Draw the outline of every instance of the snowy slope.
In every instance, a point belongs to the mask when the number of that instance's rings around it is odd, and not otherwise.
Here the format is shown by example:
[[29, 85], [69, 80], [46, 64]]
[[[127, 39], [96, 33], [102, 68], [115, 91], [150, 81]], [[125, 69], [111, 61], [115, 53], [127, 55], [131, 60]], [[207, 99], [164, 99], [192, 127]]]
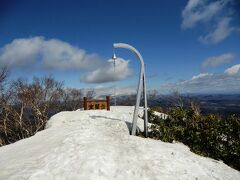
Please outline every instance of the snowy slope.
[[[50, 119], [47, 129], [38, 133], [34, 136], [0, 148], [0, 180], [13, 179], [19, 180], [24, 179], [108, 179], [207, 179], [240, 179], [240, 173], [221, 162], [193, 154], [187, 147], [179, 143], [173, 144], [138, 137], [129, 135], [128, 126], [132, 119], [133, 107], [111, 107], [112, 111], [84, 111], [62, 112], [57, 114]], [[143, 121], [139, 118], [140, 125], [142, 128]]]

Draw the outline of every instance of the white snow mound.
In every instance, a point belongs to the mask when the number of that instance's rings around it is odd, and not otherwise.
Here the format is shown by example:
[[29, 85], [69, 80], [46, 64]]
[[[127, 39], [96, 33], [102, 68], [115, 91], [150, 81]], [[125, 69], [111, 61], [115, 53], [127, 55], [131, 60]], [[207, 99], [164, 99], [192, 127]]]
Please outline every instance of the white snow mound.
[[[212, 159], [199, 156], [189, 151], [189, 148], [180, 143], [172, 144], [150, 139], [143, 138], [129, 135], [128, 124], [132, 121], [133, 111], [133, 107], [122, 107], [111, 107], [111, 111], [85, 111], [79, 110], [71, 112], [62, 112], [55, 115], [50, 119], [46, 130], [39, 132], [34, 136], [0, 148], [0, 180], [40, 179], [44, 180], [81, 179], [143, 179], [190, 179], [210, 179], [235, 180], [240, 179], [240, 173], [221, 162]], [[140, 128], [142, 128], [143, 120], [138, 119]]]

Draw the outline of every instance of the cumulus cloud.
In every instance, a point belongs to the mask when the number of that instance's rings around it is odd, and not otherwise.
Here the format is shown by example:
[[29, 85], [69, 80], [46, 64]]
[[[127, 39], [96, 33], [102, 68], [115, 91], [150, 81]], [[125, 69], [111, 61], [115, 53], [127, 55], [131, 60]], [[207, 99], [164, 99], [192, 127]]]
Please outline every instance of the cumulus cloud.
[[234, 54], [230, 53], [226, 53], [218, 56], [214, 56], [210, 57], [203, 61], [203, 62], [201, 66], [202, 70], [205, 70], [210, 67], [216, 67], [220, 65], [225, 64], [232, 62], [232, 61], [234, 58]]
[[110, 60], [105, 64], [101, 66], [95, 70], [91, 72], [89, 72], [81, 76], [81, 81], [89, 83], [103, 83], [113, 81], [123, 80], [132, 75], [132, 70], [128, 67], [129, 61], [119, 58], [117, 58], [115, 64], [115, 70], [114, 68], [114, 64], [112, 60]]
[[7, 66], [11, 68], [27, 68], [32, 69], [37, 68], [44, 69], [67, 70], [75, 70], [73, 69], [82, 70], [93, 70], [81, 76], [81, 80], [88, 83], [99, 83], [113, 81], [122, 80], [128, 77], [132, 74], [132, 70], [129, 67], [129, 61], [122, 59], [116, 59], [116, 69], [114, 73], [113, 63], [109, 61], [106, 62], [102, 59], [96, 54], [91, 54], [87, 53], [84, 49], [81, 49], [66, 42], [56, 39], [46, 39], [43, 37], [33, 37], [29, 38], [16, 39], [2, 48], [0, 48], [0, 67]]
[[200, 36], [199, 39], [200, 42], [207, 44], [215, 44], [220, 42], [227, 38], [235, 29], [235, 28], [230, 26], [230, 24], [231, 18], [226, 17], [222, 19], [218, 22], [216, 29], [215, 29], [211, 32], [204, 36]]
[[235, 65], [225, 70], [224, 73], [230, 75], [230, 76], [240, 74], [240, 64], [236, 64], [238, 65]]
[[0, 49], [0, 63], [2, 66], [17, 67], [27, 67], [32, 68], [34, 65], [43, 68], [66, 69], [81, 69], [92, 68], [96, 67], [100, 64], [102, 64], [101, 59], [95, 54], [89, 54], [84, 50], [57, 39], [51, 39], [47, 40], [43, 37], [34, 37], [30, 38], [15, 39], [11, 42]]
[[179, 81], [175, 83], [170, 83], [161, 85], [160, 90], [161, 92], [166, 93], [171, 93], [174, 89], [174, 91], [178, 91], [181, 93], [239, 93], [240, 87], [240, 64], [238, 64], [226, 70], [225, 71], [224, 73], [216, 74], [202, 73], [198, 75], [193, 76], [190, 80]]
[[12, 43], [6, 45], [2, 48], [0, 50], [0, 64], [3, 66], [8, 66], [12, 67], [21, 66], [19, 67], [25, 66], [29, 64], [33, 64], [37, 61], [35, 59], [38, 54], [41, 42], [40, 38], [32, 38], [28, 39], [17, 39], [13, 41], [12, 42]]

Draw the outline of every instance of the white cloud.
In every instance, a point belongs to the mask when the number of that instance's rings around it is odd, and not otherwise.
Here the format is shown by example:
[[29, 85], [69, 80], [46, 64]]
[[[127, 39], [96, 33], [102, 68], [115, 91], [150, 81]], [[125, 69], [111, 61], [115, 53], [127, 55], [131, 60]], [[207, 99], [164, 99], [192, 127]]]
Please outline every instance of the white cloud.
[[125, 79], [131, 75], [132, 75], [132, 70], [128, 67], [129, 61], [119, 58], [116, 60], [115, 71], [114, 68], [113, 62], [114, 61], [110, 60], [105, 64], [101, 66], [95, 70], [87, 73], [80, 77], [83, 82], [92, 83], [103, 83], [113, 81], [121, 80]]
[[238, 65], [235, 65], [225, 70], [224, 73], [230, 75], [236, 75], [240, 73], [240, 64], [236, 64]]
[[202, 69], [205, 70], [207, 69], [205, 68], [212, 67], [216, 67], [220, 65], [232, 62], [232, 61], [234, 58], [234, 54], [230, 53], [227, 53], [217, 56], [210, 57], [203, 61], [203, 62], [201, 66]]
[[207, 5], [205, 0], [189, 0], [186, 6], [182, 12], [182, 19], [183, 17], [182, 25], [181, 25], [183, 29], [192, 28], [198, 23], [201, 22], [205, 22], [211, 20], [216, 14], [222, 10], [225, 5], [230, 1], [228, 0], [221, 0], [212, 2], [208, 4]]
[[182, 12], [182, 22], [181, 27], [184, 29], [188, 29], [192, 28], [198, 24], [201, 24], [207, 26], [205, 33], [207, 35], [201, 36], [197, 39], [204, 44], [215, 44], [220, 42], [227, 38], [233, 32], [238, 32], [239, 27], [233, 27], [231, 24], [233, 17], [236, 13], [234, 9], [234, 5], [233, 0], [217, 0], [213, 1], [207, 0], [188, 0], [187, 4]]
[[33, 37], [31, 38], [27, 38], [17, 39], [13, 40], [10, 44], [5, 45], [4, 47], [0, 49], [0, 63], [2, 66], [17, 67], [27, 67], [32, 68], [34, 65], [43, 68], [66, 69], [81, 69], [92, 68], [96, 67], [100, 64], [102, 64], [101, 59], [95, 54], [89, 54], [84, 50], [73, 46], [66, 42], [56, 39], [51, 39], [47, 40], [43, 37]]
[[206, 44], [215, 44], [220, 42], [227, 38], [232, 32], [235, 28], [230, 26], [230, 24], [231, 18], [226, 17], [222, 19], [218, 22], [216, 29], [212, 32], [209, 33], [205, 36], [200, 36], [199, 41]]
[[191, 80], [195, 80], [203, 78], [212, 74], [205, 73], [201, 73], [197, 75], [196, 75], [191, 78]]
[[39, 52], [39, 48], [41, 47], [41, 41], [42, 41], [40, 37], [36, 37], [38, 38], [22, 39], [17, 39], [12, 41], [12, 43], [6, 45], [2, 48], [0, 50], [0, 64], [3, 66], [7, 66], [5, 65], [12, 67], [17, 66], [21, 66], [19, 67], [25, 66], [29, 64], [35, 64], [36, 62], [36, 57]]
[[94, 70], [91, 72], [89, 72], [81, 76], [81, 80], [85, 82], [92, 83], [97, 83], [113, 81], [122, 80], [128, 77], [132, 74], [132, 70], [128, 67], [129, 61], [121, 59], [116, 59], [116, 70], [114, 73], [113, 63], [109, 61], [107, 62], [103, 60], [96, 54], [89, 54], [84, 50], [74, 46], [66, 42], [56, 39], [48, 39], [48, 40], [43, 37], [33, 37], [29, 38], [16, 39], [11, 42], [0, 49], [0, 66], [7, 66], [11, 68], [26, 68], [33, 69], [37, 68], [44, 69], [71, 70], [77, 69], [90, 70]]
[[214, 93], [239, 93], [240, 89], [240, 64], [238, 64], [226, 70], [225, 71], [224, 73], [216, 74], [201, 73], [201, 74], [193, 76], [190, 80], [179, 81], [175, 83], [170, 83], [164, 84], [160, 86], [160, 92], [165, 93], [170, 93], [174, 91], [177, 91], [181, 93]]

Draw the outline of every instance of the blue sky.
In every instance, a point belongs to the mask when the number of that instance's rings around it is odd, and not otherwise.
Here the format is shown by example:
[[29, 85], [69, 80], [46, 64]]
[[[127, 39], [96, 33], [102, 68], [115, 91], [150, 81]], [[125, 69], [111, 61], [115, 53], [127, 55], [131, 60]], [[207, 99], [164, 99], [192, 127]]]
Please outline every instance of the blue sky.
[[21, 1], [13, 0], [2, 0], [0, 4], [0, 66], [9, 66], [11, 71], [10, 79], [21, 77], [31, 79], [32, 76], [42, 76], [52, 74], [57, 80], [64, 81], [66, 86], [80, 88], [97, 88], [104, 93], [115, 85], [119, 88], [119, 94], [129, 93], [135, 91], [138, 78], [139, 63], [136, 57], [130, 52], [126, 50], [117, 50], [118, 61], [115, 73], [110, 59], [112, 55], [112, 44], [117, 41], [131, 44], [141, 52], [146, 64], [148, 89], [156, 89], [163, 93], [170, 93], [175, 90], [185, 93], [237, 93], [240, 89], [240, 5], [238, 0], [183, 0], [161, 1], [149, 0], [133, 1], [88, 0], [82, 1], [64, 0], [38, 0], [34, 1], [26, 0]]

